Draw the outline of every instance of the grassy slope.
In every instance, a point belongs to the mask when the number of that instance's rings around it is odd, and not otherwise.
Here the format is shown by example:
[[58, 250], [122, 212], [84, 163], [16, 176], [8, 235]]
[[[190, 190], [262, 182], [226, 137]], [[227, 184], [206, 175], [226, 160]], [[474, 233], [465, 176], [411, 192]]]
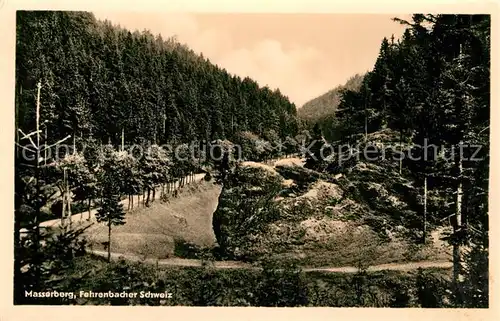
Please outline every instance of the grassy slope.
[[[137, 208], [127, 214], [125, 225], [113, 227], [112, 232], [111, 250], [115, 252], [139, 255], [146, 257], [163, 258], [171, 257], [174, 252], [174, 239], [182, 239], [188, 242], [204, 247], [214, 245], [215, 239], [212, 228], [212, 215], [216, 208], [219, 194], [221, 190], [219, 186], [209, 182], [202, 181], [185, 187], [178, 198], [172, 198], [169, 203], [163, 203], [157, 200], [148, 208]], [[107, 227], [101, 224], [94, 224], [87, 233], [92, 249], [103, 250], [102, 242], [107, 242]]]

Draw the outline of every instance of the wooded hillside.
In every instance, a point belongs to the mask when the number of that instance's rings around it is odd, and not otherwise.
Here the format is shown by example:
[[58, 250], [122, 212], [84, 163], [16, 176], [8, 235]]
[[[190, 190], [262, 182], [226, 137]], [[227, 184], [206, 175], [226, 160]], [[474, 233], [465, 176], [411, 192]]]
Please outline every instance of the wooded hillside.
[[107, 21], [98, 21], [92, 13], [78, 12], [19, 11], [17, 15], [16, 80], [17, 127], [23, 129], [33, 128], [35, 117], [36, 82], [42, 81], [41, 119], [48, 122], [48, 136], [56, 140], [66, 136], [86, 137], [91, 134], [107, 143], [119, 144], [123, 129], [127, 143], [143, 140], [158, 143], [199, 140], [231, 139], [237, 132], [248, 131], [261, 134], [266, 130], [274, 129], [280, 136], [293, 135], [297, 132], [296, 108], [280, 91], [261, 86], [249, 78], [242, 79], [217, 66], [178, 42], [175, 38], [163, 39], [146, 31], [128, 31]]
[[318, 121], [334, 114], [340, 102], [343, 90], [351, 90], [355, 91], [359, 90], [364, 76], [359, 74], [356, 74], [347, 81], [344, 85], [340, 85], [318, 97], [315, 98], [305, 103], [297, 112], [298, 116], [307, 121]]
[[[448, 240], [453, 245], [454, 285], [457, 289], [461, 273], [471, 274], [464, 279], [471, 283], [456, 291], [459, 304], [472, 303], [483, 304], [487, 301], [488, 255], [488, 219], [490, 96], [490, 15], [449, 15], [415, 14], [410, 21], [394, 20], [408, 26], [401, 39], [396, 42], [384, 38], [374, 68], [364, 78], [359, 91], [348, 90], [343, 92], [339, 106], [334, 118], [319, 120], [315, 126], [317, 140], [321, 137], [321, 129], [327, 127], [337, 141], [364, 149], [364, 157], [368, 158], [367, 147], [389, 147], [380, 140], [380, 136], [393, 130], [399, 138], [395, 144], [390, 144], [393, 151], [389, 155], [380, 149], [370, 155], [386, 160], [391, 157], [395, 165], [399, 160], [399, 175], [414, 179], [415, 185], [423, 189], [424, 199], [421, 209], [425, 237], [425, 227], [428, 216], [451, 223], [454, 231]], [[432, 194], [441, 197], [440, 207], [428, 213], [427, 197]], [[329, 166], [323, 160], [318, 162], [313, 160], [310, 164], [321, 169]], [[341, 156], [335, 155], [332, 168], [333, 173], [346, 167], [333, 166]], [[469, 246], [468, 254], [462, 254], [461, 246]], [[315, 155], [323, 146], [314, 146]]]

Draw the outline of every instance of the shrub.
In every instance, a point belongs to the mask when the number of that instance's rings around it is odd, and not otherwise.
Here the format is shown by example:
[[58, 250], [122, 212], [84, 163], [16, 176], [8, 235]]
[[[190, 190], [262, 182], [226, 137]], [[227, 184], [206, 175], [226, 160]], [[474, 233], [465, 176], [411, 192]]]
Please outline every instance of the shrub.
[[186, 240], [176, 238], [175, 240], [174, 238], [174, 255], [178, 257], [192, 259], [198, 259], [201, 252], [201, 248], [194, 244], [184, 241]]

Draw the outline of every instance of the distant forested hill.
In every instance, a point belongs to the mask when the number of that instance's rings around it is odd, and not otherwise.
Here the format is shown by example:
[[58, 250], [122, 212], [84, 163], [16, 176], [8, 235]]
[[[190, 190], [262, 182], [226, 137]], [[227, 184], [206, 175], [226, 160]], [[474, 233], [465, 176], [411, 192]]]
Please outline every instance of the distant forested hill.
[[34, 128], [37, 82], [41, 80], [41, 119], [48, 124], [48, 136], [57, 139], [69, 135], [83, 138], [92, 135], [106, 142], [119, 143], [123, 129], [127, 143], [139, 140], [159, 143], [200, 139], [231, 139], [239, 132], [248, 131], [260, 134], [267, 130], [275, 130], [280, 136], [293, 135], [297, 132], [296, 107], [278, 90], [272, 90], [267, 87], [261, 87], [251, 79], [234, 76], [173, 39], [163, 39], [148, 32], [132, 32], [114, 25], [108, 21], [98, 21], [91, 12], [54, 12], [42, 11], [28, 12], [18, 11], [17, 16], [16, 80], [16, 126], [22, 129]]
[[356, 91], [360, 88], [364, 75], [356, 74], [347, 81], [345, 85], [338, 86], [322, 95], [307, 102], [297, 111], [298, 115], [303, 119], [307, 121], [316, 121], [332, 115], [334, 114], [340, 102], [342, 89]]

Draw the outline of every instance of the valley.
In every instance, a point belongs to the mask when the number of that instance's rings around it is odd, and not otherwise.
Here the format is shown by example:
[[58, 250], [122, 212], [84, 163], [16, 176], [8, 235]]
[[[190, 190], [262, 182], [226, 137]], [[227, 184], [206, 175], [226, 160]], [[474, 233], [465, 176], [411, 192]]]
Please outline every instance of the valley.
[[[14, 203], [14, 303], [20, 305], [151, 305], [303, 307], [316, 306], [355, 307], [488, 308], [489, 212], [489, 62], [490, 16], [414, 14], [409, 21], [394, 19], [406, 28], [401, 38], [383, 38], [373, 68], [299, 107], [280, 90], [231, 73], [173, 37], [163, 38], [148, 31], [132, 31], [110, 21], [99, 21], [91, 12], [17, 12], [15, 184]], [[155, 298], [26, 298], [25, 291], [151, 291], [172, 293], [172, 301]]]

